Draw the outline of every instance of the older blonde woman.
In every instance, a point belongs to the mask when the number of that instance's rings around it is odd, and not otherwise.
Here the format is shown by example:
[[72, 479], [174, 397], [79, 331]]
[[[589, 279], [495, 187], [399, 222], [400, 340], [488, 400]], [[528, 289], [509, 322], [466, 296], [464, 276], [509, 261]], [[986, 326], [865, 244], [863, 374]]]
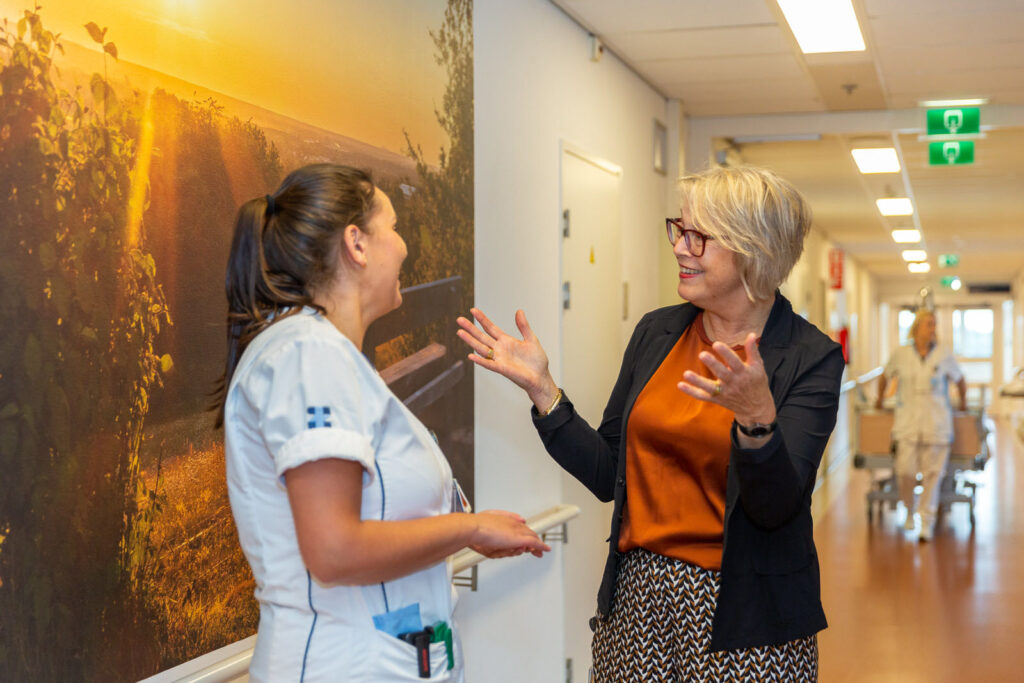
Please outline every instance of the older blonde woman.
[[939, 497], [939, 483], [948, 462], [953, 435], [952, 407], [949, 394], [949, 382], [955, 383], [958, 389], [960, 411], [966, 410], [966, 382], [959, 367], [950, 351], [937, 346], [936, 319], [933, 311], [926, 309], [919, 309], [909, 330], [910, 343], [895, 350], [881, 377], [876, 407], [881, 407], [889, 379], [898, 378], [896, 407], [892, 434], [897, 446], [894, 468], [902, 501], [906, 510], [905, 530], [914, 532], [916, 506], [914, 491], [918, 472], [922, 474], [922, 492], [920, 500], [921, 525], [918, 538], [925, 543], [933, 537]]
[[681, 217], [667, 219], [666, 226], [678, 265], [678, 294], [688, 302], [647, 313], [634, 331], [600, 426], [595, 430], [580, 417], [548, 371], [547, 356], [521, 310], [515, 316], [521, 339], [507, 334], [479, 310], [471, 311], [481, 327], [461, 318], [459, 335], [475, 351], [469, 357], [481, 367], [500, 373], [525, 390], [534, 404], [534, 423], [550, 455], [603, 501], [614, 501], [609, 550], [593, 626], [594, 678], [599, 681], [744, 680], [755, 671], [767, 679], [814, 680], [817, 674], [816, 633], [825, 627], [809, 504], [817, 467], [835, 422], [843, 363], [840, 347], [799, 316], [777, 289], [799, 258], [811, 220], [808, 206], [795, 188], [768, 170], [747, 167], [714, 169], [680, 179]]

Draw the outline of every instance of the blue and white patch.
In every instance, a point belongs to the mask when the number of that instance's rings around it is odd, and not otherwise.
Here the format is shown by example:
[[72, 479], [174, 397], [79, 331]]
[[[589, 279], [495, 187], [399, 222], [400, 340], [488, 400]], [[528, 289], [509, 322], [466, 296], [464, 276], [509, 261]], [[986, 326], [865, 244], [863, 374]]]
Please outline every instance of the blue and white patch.
[[330, 408], [327, 406], [311, 406], [307, 408], [307, 413], [313, 417], [307, 423], [307, 427], [311, 429], [316, 428], [324, 428], [331, 427], [330, 416]]

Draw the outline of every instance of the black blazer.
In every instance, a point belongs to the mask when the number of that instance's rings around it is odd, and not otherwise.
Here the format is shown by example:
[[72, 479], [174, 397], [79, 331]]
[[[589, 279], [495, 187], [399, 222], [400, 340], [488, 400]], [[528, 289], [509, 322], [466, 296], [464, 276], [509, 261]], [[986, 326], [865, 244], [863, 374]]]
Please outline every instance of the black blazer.
[[[819, 569], [813, 538], [810, 502], [818, 465], [835, 424], [844, 362], [840, 346], [794, 312], [788, 300], [777, 293], [759, 345], [776, 406], [778, 427], [764, 446], [748, 451], [737, 446], [734, 426], [727, 480], [721, 583], [712, 629], [711, 650], [727, 650], [772, 645], [811, 635], [827, 627], [820, 599]], [[578, 415], [566, 397], [552, 413], [541, 418], [534, 407], [534, 423], [549, 454], [602, 501], [614, 500], [609, 550], [598, 598], [598, 614], [610, 615], [620, 555], [617, 550], [626, 494], [626, 429], [631, 408], [643, 388], [699, 311], [693, 304], [682, 304], [651, 311], [639, 321], [625, 352], [620, 372], [597, 431]]]

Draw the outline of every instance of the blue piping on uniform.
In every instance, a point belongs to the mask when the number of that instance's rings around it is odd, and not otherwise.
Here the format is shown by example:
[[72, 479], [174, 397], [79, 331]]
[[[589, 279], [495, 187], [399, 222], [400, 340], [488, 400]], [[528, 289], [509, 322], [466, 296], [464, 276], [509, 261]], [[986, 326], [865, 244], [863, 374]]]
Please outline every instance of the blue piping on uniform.
[[302, 668], [300, 678], [300, 682], [304, 680], [307, 659], [310, 646], [318, 615], [316, 610], [313, 605], [312, 596], [312, 584], [311, 575], [307, 569], [308, 600], [310, 609], [313, 613], [313, 619], [307, 639], [306, 647], [304, 652]]
[[[385, 515], [385, 490], [381, 471], [379, 463], [375, 460], [375, 465], [381, 492], [381, 521], [384, 521]], [[384, 582], [380, 582], [385, 608], [385, 612], [390, 612], [385, 584]]]

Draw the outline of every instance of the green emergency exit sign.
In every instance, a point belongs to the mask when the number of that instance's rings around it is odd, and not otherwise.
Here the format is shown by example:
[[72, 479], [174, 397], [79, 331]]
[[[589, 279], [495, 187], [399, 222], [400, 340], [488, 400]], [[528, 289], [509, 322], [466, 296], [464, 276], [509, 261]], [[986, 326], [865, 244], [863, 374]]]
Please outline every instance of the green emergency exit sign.
[[974, 163], [974, 142], [969, 140], [959, 141], [929, 142], [929, 165], [958, 165]]
[[959, 257], [955, 254], [940, 254], [938, 257], [938, 264], [940, 268], [949, 268], [958, 266], [959, 262]]
[[980, 132], [980, 109], [976, 107], [967, 107], [963, 108], [933, 109], [927, 110], [927, 135], [957, 135], [976, 134]]

